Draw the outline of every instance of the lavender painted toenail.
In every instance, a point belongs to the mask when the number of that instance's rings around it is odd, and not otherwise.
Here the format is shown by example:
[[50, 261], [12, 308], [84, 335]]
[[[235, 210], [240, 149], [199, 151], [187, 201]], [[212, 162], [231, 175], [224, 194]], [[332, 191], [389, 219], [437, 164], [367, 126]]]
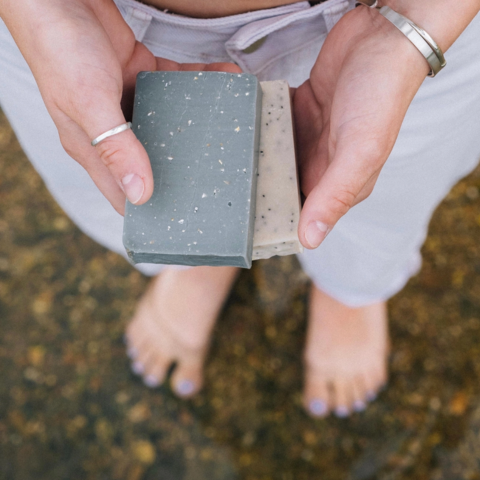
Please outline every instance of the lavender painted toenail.
[[132, 363], [131, 368], [134, 374], [141, 375], [144, 371], [144, 367], [140, 362], [136, 361]]
[[377, 394], [373, 391], [368, 391], [366, 394], [366, 398], [368, 402], [372, 402], [373, 401], [377, 398]]
[[126, 352], [128, 357], [133, 360], [138, 357], [139, 352], [138, 351], [134, 346], [127, 348], [127, 352]]
[[335, 410], [335, 415], [340, 418], [344, 418], [348, 416], [349, 416], [350, 412], [348, 408], [344, 406], [338, 406]]
[[191, 394], [194, 390], [195, 389], [195, 385], [192, 381], [188, 380], [183, 380], [177, 384], [175, 389], [178, 394], [184, 396]]
[[153, 375], [148, 375], [144, 377], [144, 382], [147, 387], [152, 388], [159, 386], [159, 382], [157, 378]]
[[317, 399], [313, 399], [309, 404], [309, 411], [310, 411], [312, 415], [321, 417], [326, 415], [328, 411], [326, 403], [324, 401]]
[[359, 412], [361, 412], [365, 410], [366, 408], [366, 403], [360, 400], [356, 400], [353, 404], [353, 407], [354, 411]]

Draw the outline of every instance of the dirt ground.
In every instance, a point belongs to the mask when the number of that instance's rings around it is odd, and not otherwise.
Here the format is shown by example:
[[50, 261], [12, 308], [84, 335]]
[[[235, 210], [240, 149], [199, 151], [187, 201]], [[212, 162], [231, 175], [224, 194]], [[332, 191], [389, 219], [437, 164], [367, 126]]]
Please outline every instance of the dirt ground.
[[424, 250], [423, 270], [389, 304], [392, 338], [389, 386], [365, 412], [344, 419], [311, 420], [300, 408], [302, 381], [301, 351], [304, 339], [308, 282], [294, 257], [255, 262], [253, 269], [242, 273], [214, 333], [213, 345], [206, 367], [206, 387], [194, 401], [177, 401], [167, 386], [150, 391], [130, 372], [122, 341], [124, 328], [148, 281], [123, 259], [96, 244], [77, 229], [54, 202], [42, 182], [25, 157], [4, 116], [0, 113], [0, 474], [2, 480], [124, 479], [129, 480], [257, 480], [480, 479], [480, 170], [458, 184], [436, 212]]

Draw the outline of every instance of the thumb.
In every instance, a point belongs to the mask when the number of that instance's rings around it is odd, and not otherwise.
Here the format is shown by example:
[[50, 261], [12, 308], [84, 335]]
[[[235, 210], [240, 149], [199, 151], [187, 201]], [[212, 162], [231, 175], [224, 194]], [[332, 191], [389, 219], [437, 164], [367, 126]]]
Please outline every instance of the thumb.
[[[108, 137], [91, 149], [96, 149], [101, 160], [107, 167], [115, 181], [125, 194], [128, 200], [134, 204], [141, 204], [146, 202], [153, 193], [153, 178], [149, 158], [144, 148], [130, 129]], [[125, 118], [121, 110], [119, 102], [113, 99], [109, 102], [107, 96], [104, 100], [94, 103], [95, 109], [86, 115], [80, 115], [79, 123], [91, 140], [113, 128], [126, 123]]]
[[334, 158], [317, 184], [308, 195], [302, 210], [298, 230], [299, 239], [305, 248], [313, 249], [319, 246], [341, 217], [347, 213], [352, 207], [369, 196], [388, 154], [380, 155], [379, 151], [383, 152], [385, 148], [379, 149], [376, 141], [370, 141], [367, 145], [363, 139], [361, 147], [349, 138], [348, 144], [337, 148]]

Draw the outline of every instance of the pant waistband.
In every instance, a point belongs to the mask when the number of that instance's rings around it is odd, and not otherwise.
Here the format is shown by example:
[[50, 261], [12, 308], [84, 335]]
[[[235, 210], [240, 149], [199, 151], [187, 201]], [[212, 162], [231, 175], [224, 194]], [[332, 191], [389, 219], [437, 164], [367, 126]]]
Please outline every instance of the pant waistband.
[[308, 0], [274, 8], [213, 19], [198, 19], [167, 13], [134, 0], [115, 0], [117, 6], [136, 35], [137, 40], [142, 41], [156, 56], [163, 56], [179, 62], [235, 62], [245, 71], [257, 74], [266, 61], [284, 56], [301, 49], [328, 33], [345, 12], [354, 6], [354, 0], [330, 0], [311, 7]]

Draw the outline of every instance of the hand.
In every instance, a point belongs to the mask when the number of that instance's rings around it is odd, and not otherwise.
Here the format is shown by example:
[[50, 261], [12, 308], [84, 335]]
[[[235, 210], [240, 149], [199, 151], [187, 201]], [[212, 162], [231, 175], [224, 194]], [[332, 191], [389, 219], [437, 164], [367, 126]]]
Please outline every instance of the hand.
[[171, 70], [220, 70], [240, 72], [239, 68], [232, 64], [201, 64], [181, 65], [171, 61], [157, 58], [143, 45], [135, 40], [133, 33], [120, 14], [112, 0], [97, 1], [89, 0], [50, 0], [43, 2], [33, 1], [1, 0], [0, 5], [0, 15], [5, 22], [32, 71], [48, 110], [57, 127], [62, 144], [69, 155], [82, 165], [105, 196], [119, 213], [124, 214], [125, 196], [134, 204], [146, 203], [153, 191], [153, 179], [149, 160], [146, 152], [131, 130], [109, 137], [95, 147], [90, 146], [91, 140], [106, 131], [125, 122], [131, 111], [136, 76], [139, 71], [160, 69]]
[[366, 198], [372, 191], [379, 174], [394, 145], [407, 109], [429, 70], [426, 60], [402, 33], [376, 11], [365, 7], [358, 7], [344, 16], [329, 34], [312, 71], [310, 79], [297, 89], [294, 96], [294, 111], [296, 127], [302, 192], [306, 197], [299, 224], [299, 239], [306, 248], [316, 248], [343, 215], [352, 207]]

